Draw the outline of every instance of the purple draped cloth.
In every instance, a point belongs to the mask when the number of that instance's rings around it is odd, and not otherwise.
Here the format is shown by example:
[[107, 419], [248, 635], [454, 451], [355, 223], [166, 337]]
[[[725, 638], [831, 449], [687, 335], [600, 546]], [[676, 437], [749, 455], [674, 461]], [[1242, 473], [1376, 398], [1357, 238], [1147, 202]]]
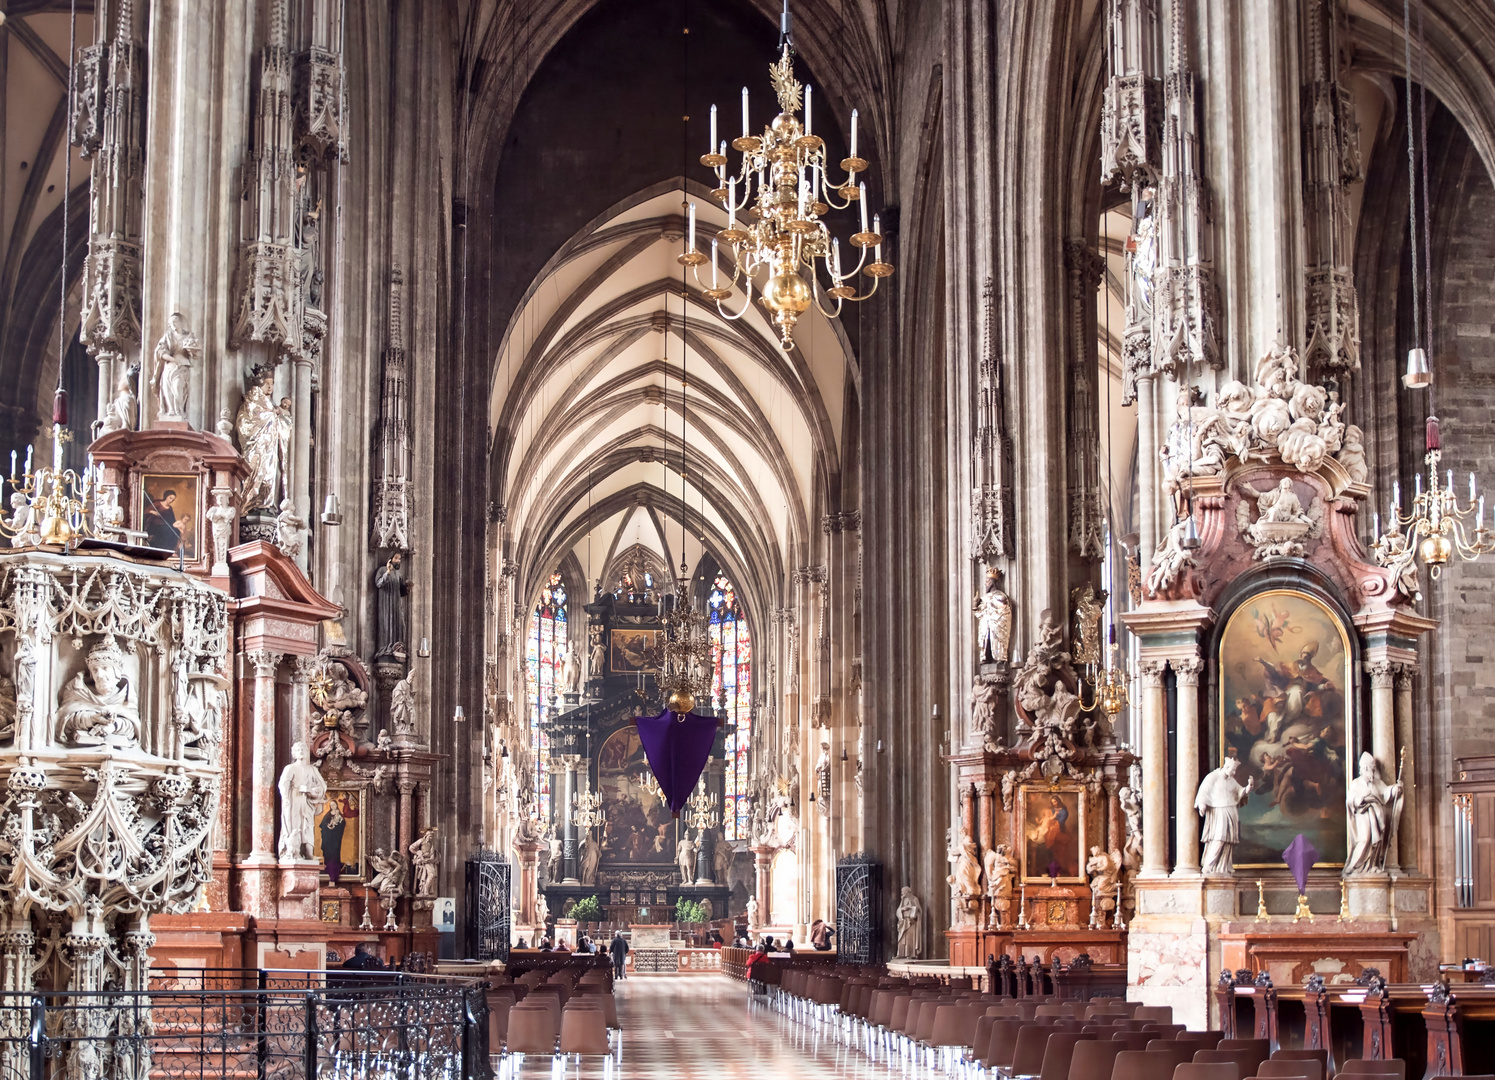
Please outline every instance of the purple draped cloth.
[[677, 714], [667, 710], [655, 717], [639, 717], [636, 722], [639, 737], [651, 769], [658, 781], [673, 815], [677, 817], [693, 790], [709, 758], [719, 725], [717, 718], [700, 716], [693, 713]]
[[1305, 894], [1308, 872], [1318, 860], [1319, 853], [1303, 834], [1298, 834], [1282, 854], [1286, 863], [1292, 874], [1300, 895]]

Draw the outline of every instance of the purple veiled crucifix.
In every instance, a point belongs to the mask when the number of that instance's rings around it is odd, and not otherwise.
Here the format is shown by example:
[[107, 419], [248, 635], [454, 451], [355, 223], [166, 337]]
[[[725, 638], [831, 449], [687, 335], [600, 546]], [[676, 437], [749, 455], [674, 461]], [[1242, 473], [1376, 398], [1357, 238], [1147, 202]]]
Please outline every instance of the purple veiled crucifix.
[[1306, 894], [1306, 886], [1309, 871], [1319, 859], [1319, 853], [1303, 834], [1298, 834], [1282, 853], [1285, 861], [1292, 874], [1300, 895]]
[[720, 722], [715, 718], [689, 713], [679, 714], [666, 710], [655, 717], [639, 717], [636, 721], [639, 738], [651, 769], [673, 814], [677, 818], [695, 786], [710, 756]]

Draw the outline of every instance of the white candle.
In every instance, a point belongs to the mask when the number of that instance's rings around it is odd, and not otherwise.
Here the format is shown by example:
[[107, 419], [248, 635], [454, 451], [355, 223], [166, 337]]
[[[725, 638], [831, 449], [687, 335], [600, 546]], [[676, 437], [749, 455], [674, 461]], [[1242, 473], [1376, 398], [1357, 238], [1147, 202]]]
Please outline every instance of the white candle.
[[718, 113], [717, 105], [713, 104], [710, 110], [710, 138], [708, 148], [708, 153], [714, 152], [717, 146], [718, 141], [717, 137], [718, 133], [717, 125]]
[[32, 463], [34, 446], [28, 443], [27, 458], [26, 456], [25, 470], [26, 474], [30, 474], [32, 470]]
[[729, 229], [736, 229], [735, 210], [735, 176], [728, 181]]
[[1420, 472], [1414, 476], [1415, 478], [1414, 500], [1420, 500], [1422, 489]]
[[857, 156], [858, 111], [854, 109], [851, 116], [850, 156], [854, 158]]
[[1381, 533], [1379, 522], [1379, 516], [1378, 512], [1373, 512], [1373, 534], [1372, 536], [1373, 542], [1379, 540]]
[[882, 246], [880, 222], [880, 215], [873, 215], [873, 223], [872, 232], [878, 236], [878, 240], [875, 247], [875, 261], [880, 263], [882, 261], [881, 250]]
[[1399, 510], [1400, 504], [1400, 495], [1399, 480], [1393, 480], [1393, 500], [1392, 504], [1395, 509]]
[[1447, 472], [1446, 487], [1451, 495], [1453, 470], [1450, 468]]
[[750, 129], [749, 124], [749, 91], [747, 87], [743, 87], [741, 99], [742, 107], [742, 120], [743, 136], [748, 137]]
[[838, 284], [842, 276], [839, 246], [839, 239], [833, 238], [832, 257], [832, 273]]
[[868, 232], [868, 208], [865, 187], [865, 183], [858, 184], [860, 199], [859, 197], [861, 224], [861, 232]]
[[711, 279], [713, 291], [718, 287], [718, 270], [717, 266], [718, 248], [718, 240], [714, 237], [711, 243]]
[[817, 164], [812, 166], [811, 179], [812, 192], [818, 200], [823, 189], [822, 184], [822, 172], [820, 166]]
[[1475, 474], [1471, 471], [1469, 475], [1469, 490], [1471, 502], [1476, 497], [1476, 491]]
[[11, 462], [10, 477], [15, 478], [16, 474], [17, 452], [12, 449], [11, 456]]
[[808, 138], [812, 133], [812, 87], [806, 84], [805, 93], [805, 134]]
[[1481, 495], [1478, 498], [1478, 508], [1476, 516], [1476, 526], [1484, 517], [1485, 497]]
[[693, 252], [696, 250], [696, 205], [691, 201], [688, 205], [688, 251]]

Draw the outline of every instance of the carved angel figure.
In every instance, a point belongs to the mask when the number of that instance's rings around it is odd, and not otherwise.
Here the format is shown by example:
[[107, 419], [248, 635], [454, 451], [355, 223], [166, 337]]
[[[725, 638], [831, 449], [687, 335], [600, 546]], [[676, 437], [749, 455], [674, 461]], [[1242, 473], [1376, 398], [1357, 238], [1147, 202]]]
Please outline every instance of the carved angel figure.
[[59, 706], [52, 719], [59, 741], [76, 746], [131, 746], [139, 743], [141, 725], [138, 706], [131, 701], [131, 684], [124, 670], [124, 656], [113, 637], [107, 637], [87, 653], [85, 670], [74, 675], [59, 692]]
[[27, 496], [21, 492], [13, 492], [11, 498], [12, 516], [5, 524], [6, 529], [12, 533], [11, 546], [16, 547], [34, 546], [41, 543], [41, 536], [35, 512]]
[[169, 421], [182, 421], [186, 418], [192, 366], [201, 350], [200, 340], [188, 329], [184, 316], [175, 311], [169, 316], [168, 327], [159, 340], [153, 352], [154, 367], [150, 385], [158, 394], [159, 419]]
[[1100, 846], [1091, 846], [1085, 868], [1092, 894], [1092, 908], [1099, 920], [1099, 913], [1114, 911], [1116, 904], [1117, 885], [1123, 862], [1120, 851], [1105, 852]]
[[295, 559], [300, 556], [308, 530], [306, 520], [294, 512], [293, 504], [290, 499], [282, 499], [279, 504], [279, 512], [275, 521], [274, 544], [289, 558]]
[[375, 872], [369, 883], [370, 888], [377, 892], [386, 910], [392, 910], [404, 892], [408, 869], [405, 857], [397, 849], [386, 855], [383, 848], [377, 848], [370, 856], [370, 863]]

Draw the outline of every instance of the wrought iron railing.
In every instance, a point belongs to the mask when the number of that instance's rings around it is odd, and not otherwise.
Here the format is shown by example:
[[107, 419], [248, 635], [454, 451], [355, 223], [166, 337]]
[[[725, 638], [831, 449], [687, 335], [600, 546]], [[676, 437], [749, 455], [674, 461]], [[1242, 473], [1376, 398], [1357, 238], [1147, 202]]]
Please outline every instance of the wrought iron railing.
[[177, 969], [153, 974], [151, 990], [132, 992], [42, 991], [0, 995], [0, 1080], [202, 1080], [229, 1077], [264, 1080], [487, 1080], [489, 1076], [487, 1005], [482, 982], [388, 972], [192, 971]]

